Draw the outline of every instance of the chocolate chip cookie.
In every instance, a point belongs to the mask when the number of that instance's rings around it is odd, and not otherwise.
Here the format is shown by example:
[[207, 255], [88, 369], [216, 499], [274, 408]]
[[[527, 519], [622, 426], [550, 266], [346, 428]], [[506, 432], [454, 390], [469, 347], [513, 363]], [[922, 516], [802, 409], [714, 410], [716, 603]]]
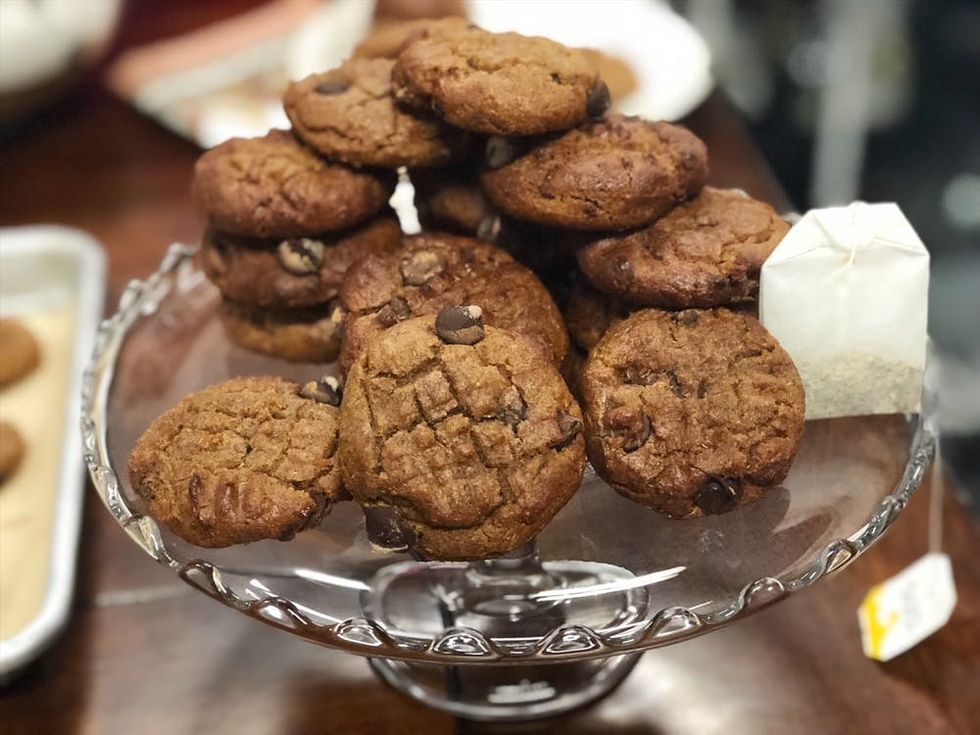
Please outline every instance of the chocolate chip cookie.
[[596, 346], [609, 328], [626, 318], [635, 308], [624, 302], [595, 289], [579, 275], [572, 282], [563, 312], [570, 338], [578, 347], [588, 352]]
[[349, 265], [363, 255], [393, 252], [401, 245], [402, 233], [394, 213], [388, 213], [353, 229], [304, 237], [277, 239], [256, 239], [233, 235], [210, 228], [205, 232], [200, 258], [201, 266], [209, 278], [229, 300], [278, 309], [307, 307], [326, 303], [338, 297], [342, 280]]
[[312, 75], [289, 86], [284, 96], [284, 107], [296, 133], [304, 142], [328, 158], [351, 164], [388, 167], [445, 165], [466, 146], [469, 136], [426, 113], [413, 112], [396, 106], [391, 91], [391, 70], [394, 60], [355, 58], [328, 72]]
[[266, 309], [225, 300], [221, 306], [221, 320], [229, 339], [244, 348], [293, 362], [327, 363], [336, 359], [340, 350], [342, 330], [343, 313], [337, 301], [330, 302], [326, 305], [294, 310], [280, 310]]
[[6, 386], [24, 377], [37, 367], [40, 357], [40, 350], [36, 340], [30, 331], [17, 322], [11, 319], [0, 319], [0, 386]]
[[669, 309], [704, 308], [753, 300], [757, 295], [762, 264], [788, 231], [790, 226], [766, 203], [752, 199], [739, 191], [706, 187], [696, 198], [677, 207], [651, 225], [630, 233], [605, 237], [580, 248], [577, 255], [580, 268], [598, 289], [634, 303]]
[[585, 53], [544, 38], [523, 36], [515, 33], [490, 33], [477, 27], [447, 32], [413, 41], [401, 52], [392, 71], [392, 80], [396, 97], [410, 107], [433, 112], [454, 126], [479, 133], [509, 136], [524, 136], [566, 130], [588, 118], [602, 116], [610, 102], [608, 89], [599, 77], [595, 66]]
[[568, 346], [568, 338], [558, 309], [548, 292], [535, 275], [498, 247], [472, 239], [440, 233], [427, 233], [405, 239], [403, 249], [393, 254], [368, 256], [351, 265], [341, 289], [341, 304], [346, 312], [341, 357], [341, 367], [346, 371], [371, 337], [401, 321], [416, 316], [437, 314], [444, 306], [480, 305], [488, 324], [521, 333], [556, 365], [561, 363]]
[[438, 314], [412, 319], [393, 326], [367, 345], [350, 372], [342, 405], [340, 462], [346, 485], [363, 506], [393, 508], [413, 548], [435, 559], [479, 559], [509, 552], [532, 538], [570, 498], [581, 482], [585, 462], [581, 413], [553, 364], [519, 334], [484, 325], [478, 306], [447, 307]]
[[266, 539], [288, 540], [300, 531], [317, 525], [333, 503], [345, 497], [335, 457], [338, 443], [339, 398], [315, 383], [303, 386], [275, 377], [236, 378], [190, 395], [154, 421], [138, 441], [129, 459], [129, 472], [133, 490], [143, 499], [151, 516], [188, 542], [203, 547], [220, 547]]
[[484, 190], [493, 205], [514, 217], [553, 226], [584, 230], [619, 230], [647, 225], [668, 212], [674, 206], [698, 193], [706, 180], [708, 171], [707, 151], [703, 142], [685, 128], [665, 122], [649, 122], [639, 118], [611, 115], [524, 151], [520, 145], [500, 138], [491, 138], [487, 145], [487, 170], [480, 176]]
[[356, 171], [345, 166], [326, 162], [285, 131], [274, 130], [259, 138], [233, 138], [204, 153], [196, 162], [194, 174], [194, 194], [199, 206], [218, 229], [237, 234], [258, 238], [293, 237], [348, 228], [368, 220], [385, 205], [394, 190], [396, 179], [393, 171]]
[[469, 21], [461, 17], [448, 17], [439, 19], [427, 18], [419, 18], [412, 20], [382, 22], [375, 26], [367, 37], [355, 47], [352, 56], [356, 58], [385, 58], [396, 59], [405, 48], [413, 41], [438, 35], [448, 31], [463, 30], [473, 27]]
[[644, 309], [611, 328], [590, 354], [584, 374], [584, 401], [588, 454], [596, 471], [624, 496], [673, 518], [689, 518], [725, 512], [761, 497], [767, 488], [784, 481], [800, 443], [804, 425], [804, 389], [791, 358], [755, 318], [723, 309], [672, 312]]
[[0, 420], [0, 485], [15, 473], [21, 462], [26, 450], [24, 441], [16, 427], [6, 421]]

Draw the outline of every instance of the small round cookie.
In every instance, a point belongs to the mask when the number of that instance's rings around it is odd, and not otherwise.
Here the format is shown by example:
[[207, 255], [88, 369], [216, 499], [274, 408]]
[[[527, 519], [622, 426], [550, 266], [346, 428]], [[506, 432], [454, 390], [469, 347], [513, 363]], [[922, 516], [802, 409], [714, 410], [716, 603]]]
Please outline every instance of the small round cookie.
[[573, 280], [564, 308], [563, 313], [570, 338], [578, 347], [587, 352], [591, 351], [599, 342], [609, 328], [625, 319], [635, 308], [626, 303], [595, 289], [580, 276]]
[[23, 458], [26, 449], [24, 441], [16, 427], [6, 421], [0, 420], [0, 484], [2, 484], [15, 473]]
[[696, 198], [675, 208], [651, 225], [631, 233], [610, 235], [579, 248], [577, 256], [580, 268], [597, 288], [633, 303], [668, 309], [705, 308], [748, 301], [757, 297], [761, 266], [789, 229], [789, 225], [766, 203], [752, 199], [739, 191], [706, 187]]
[[211, 227], [205, 232], [199, 261], [204, 272], [228, 300], [276, 309], [299, 308], [323, 304], [338, 297], [343, 277], [351, 263], [364, 255], [393, 252], [401, 245], [402, 233], [397, 217], [389, 213], [354, 229], [305, 237], [278, 239], [253, 239], [222, 232]]
[[390, 171], [356, 171], [339, 164], [328, 163], [300, 143], [287, 131], [273, 130], [261, 138], [233, 138], [201, 154], [195, 166], [193, 188], [197, 203], [216, 227], [227, 232], [253, 237], [293, 237], [348, 228], [369, 219], [386, 204], [394, 189], [397, 177]]
[[341, 333], [343, 318], [341, 309], [336, 300], [325, 305], [298, 310], [271, 310], [225, 300], [221, 304], [221, 319], [226, 333], [231, 341], [246, 349], [293, 362], [328, 363], [336, 359], [340, 350]]
[[0, 319], [0, 386], [6, 386], [24, 377], [37, 367], [40, 357], [40, 351], [37, 341], [28, 329], [12, 319]]
[[416, 113], [397, 106], [391, 93], [391, 70], [394, 60], [353, 58], [334, 70], [309, 76], [289, 86], [284, 97], [284, 107], [296, 135], [308, 145], [330, 159], [352, 164], [396, 168], [402, 166], [438, 166], [447, 164], [468, 142], [468, 135], [450, 127], [428, 114]]
[[465, 18], [451, 16], [439, 19], [429, 18], [419, 18], [411, 20], [382, 22], [375, 26], [367, 37], [356, 46], [352, 54], [353, 58], [383, 58], [396, 59], [409, 44], [416, 40], [438, 35], [445, 32], [472, 28], [473, 24]]
[[132, 488], [146, 504], [149, 515], [187, 541], [198, 546], [215, 548], [267, 539], [289, 540], [298, 532], [317, 525], [334, 502], [346, 498], [335, 456], [338, 447], [339, 395], [331, 378], [302, 386], [273, 376], [236, 378], [194, 393], [156, 419], [139, 439], [128, 461]]
[[351, 370], [342, 404], [340, 461], [345, 483], [357, 501], [366, 507], [394, 508], [413, 548], [434, 559], [480, 559], [509, 552], [534, 537], [569, 499], [581, 482], [585, 461], [581, 413], [554, 365], [519, 334], [483, 325], [479, 306], [446, 307], [436, 316], [419, 317], [397, 324], [369, 343]]
[[583, 230], [627, 229], [649, 224], [702, 189], [708, 173], [708, 156], [704, 143], [685, 128], [665, 122], [650, 122], [634, 117], [611, 115], [536, 146], [521, 156], [520, 147], [500, 138], [491, 138], [487, 145], [487, 169], [481, 176], [481, 183], [491, 203], [502, 211], [517, 218], [554, 226]]
[[341, 304], [346, 313], [340, 361], [342, 369], [346, 371], [371, 337], [400, 321], [416, 316], [437, 314], [444, 306], [475, 304], [481, 307], [488, 324], [522, 334], [556, 365], [560, 365], [568, 346], [568, 337], [558, 309], [547, 290], [535, 275], [498, 247], [472, 239], [440, 233], [427, 233], [405, 239], [402, 250], [389, 255], [364, 257], [350, 267], [341, 290]]
[[396, 98], [413, 108], [432, 111], [456, 127], [480, 133], [509, 136], [526, 136], [570, 129], [587, 118], [601, 116], [609, 106], [609, 92], [591, 60], [582, 52], [541, 37], [528, 37], [513, 33], [491, 33], [478, 28], [467, 28], [415, 40], [402, 51], [392, 71], [392, 81]]
[[801, 379], [790, 357], [755, 318], [722, 309], [670, 312], [648, 309], [639, 311], [610, 329], [590, 354], [583, 378], [588, 454], [596, 471], [622, 495], [673, 518], [690, 518], [725, 512], [761, 497], [767, 488], [784, 481], [800, 443], [804, 426], [805, 397]]
[[465, 16], [467, 10], [465, 0], [375, 0], [374, 17], [378, 22], [393, 20], [407, 20], [423, 18], [429, 19], [450, 16]]

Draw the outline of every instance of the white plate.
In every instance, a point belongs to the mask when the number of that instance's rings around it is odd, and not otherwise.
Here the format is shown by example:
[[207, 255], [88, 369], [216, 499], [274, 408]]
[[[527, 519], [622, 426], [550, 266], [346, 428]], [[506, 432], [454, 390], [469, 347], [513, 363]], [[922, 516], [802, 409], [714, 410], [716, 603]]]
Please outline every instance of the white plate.
[[82, 447], [79, 438], [79, 401], [82, 373], [91, 353], [95, 334], [102, 314], [105, 286], [106, 259], [101, 246], [90, 236], [80, 231], [60, 226], [31, 226], [0, 229], [0, 312], [5, 317], [19, 317], [67, 307], [74, 309], [74, 336], [67, 374], [59, 378], [67, 383], [62, 414], [54, 419], [63, 423], [53, 522], [49, 533], [47, 576], [42, 601], [31, 621], [15, 635], [0, 641], [0, 679], [5, 678], [40, 654], [67, 621], [73, 588], [83, 503]]

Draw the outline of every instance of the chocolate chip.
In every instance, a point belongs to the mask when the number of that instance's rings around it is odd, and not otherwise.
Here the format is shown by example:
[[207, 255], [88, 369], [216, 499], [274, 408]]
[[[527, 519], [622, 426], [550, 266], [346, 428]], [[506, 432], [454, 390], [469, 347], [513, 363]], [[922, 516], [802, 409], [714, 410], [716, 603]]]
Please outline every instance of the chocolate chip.
[[698, 310], [690, 309], [678, 312], [674, 316], [674, 322], [687, 326], [691, 326], [697, 323], [700, 315], [698, 311]]
[[622, 370], [623, 381], [631, 385], [649, 385], [655, 382], [656, 374], [648, 368], [631, 365]]
[[728, 512], [736, 506], [742, 494], [737, 480], [715, 476], [710, 476], [707, 480], [697, 491], [694, 498], [695, 504], [706, 514], [713, 515]]
[[501, 399], [501, 406], [498, 414], [500, 419], [514, 428], [527, 417], [527, 406], [522, 397], [518, 389], [512, 385], [506, 390]]
[[481, 341], [485, 335], [482, 313], [480, 306], [470, 305], [471, 306], [444, 307], [439, 313], [436, 319], [436, 332], [440, 339], [449, 344], [459, 344], [472, 345]]
[[485, 161], [487, 166], [491, 169], [497, 169], [513, 161], [517, 156], [517, 147], [511, 140], [498, 136], [491, 136], [487, 142], [485, 152]]
[[555, 72], [551, 72], [551, 78], [554, 83], [558, 84], [562, 84], [562, 79], [560, 74]]
[[340, 406], [342, 392], [341, 385], [338, 379], [332, 376], [325, 376], [317, 380], [306, 383], [300, 390], [300, 396], [328, 405], [335, 406]]
[[327, 95], [331, 95], [343, 93], [350, 88], [351, 84], [350, 80], [339, 78], [334, 78], [323, 81], [315, 87], [315, 91], [320, 94]]
[[602, 117], [609, 107], [611, 103], [611, 97], [609, 89], [605, 82], [598, 78], [587, 96], [587, 113], [589, 117], [594, 118]]
[[476, 233], [476, 237], [481, 240], [492, 243], [496, 243], [500, 233], [501, 227], [501, 220], [498, 214], [491, 214], [483, 218], [478, 226]]
[[395, 509], [386, 506], [364, 507], [365, 519], [365, 529], [369, 541], [376, 546], [390, 550], [403, 549], [407, 547], [407, 538], [400, 524], [400, 516]]
[[443, 266], [438, 256], [434, 252], [422, 250], [414, 253], [402, 261], [401, 270], [404, 283], [411, 286], [421, 286], [443, 271]]
[[706, 381], [703, 379], [699, 381], [697, 389], [697, 398], [703, 399], [707, 393], [707, 386]]
[[559, 411], [557, 417], [557, 422], [561, 437], [558, 442], [552, 445], [555, 449], [561, 449], [571, 444], [574, 440], [582, 431], [582, 421], [576, 417], [563, 411]]
[[388, 328], [411, 315], [411, 311], [406, 301], [400, 297], [393, 298], [377, 312], [376, 319], [384, 328]]
[[630, 453], [637, 451], [647, 442], [651, 435], [652, 431], [652, 425], [650, 420], [646, 415], [642, 415], [640, 419], [640, 425], [634, 428], [639, 429], [627, 437], [623, 445], [623, 452]]
[[317, 272], [324, 263], [325, 245], [320, 241], [308, 238], [293, 238], [281, 241], [277, 250], [278, 261], [286, 271], [295, 275], [306, 275]]

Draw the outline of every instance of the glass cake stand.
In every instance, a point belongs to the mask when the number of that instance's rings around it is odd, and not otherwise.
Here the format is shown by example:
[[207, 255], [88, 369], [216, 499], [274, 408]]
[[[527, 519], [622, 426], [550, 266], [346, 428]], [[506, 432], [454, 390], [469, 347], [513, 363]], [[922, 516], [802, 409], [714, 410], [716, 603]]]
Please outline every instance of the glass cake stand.
[[504, 558], [471, 563], [431, 562], [370, 543], [363, 514], [355, 503], [339, 504], [320, 526], [287, 543], [268, 541], [211, 551], [187, 544], [149, 518], [128, 483], [127, 458], [138, 437], [156, 417], [193, 391], [235, 375], [273, 373], [303, 381], [323, 374], [323, 367], [294, 365], [241, 350], [226, 340], [217, 316], [218, 293], [194, 264], [195, 249], [175, 244], [152, 277], [131, 283], [121, 297], [118, 312], [101, 326], [83, 394], [83, 437], [86, 459], [96, 491], [120, 525], [143, 550], [199, 590], [233, 609], [315, 643], [367, 657], [376, 673], [391, 686], [427, 704], [463, 717], [487, 720], [517, 720], [553, 715], [588, 703], [611, 691], [630, 672], [641, 652], [698, 636], [742, 619], [844, 567], [884, 534], [921, 482], [934, 452], [934, 435], [923, 415], [854, 417], [808, 422], [799, 454], [784, 485], [756, 503], [726, 515], [674, 522], [621, 497], [589, 470], [579, 491], [532, 544]]

